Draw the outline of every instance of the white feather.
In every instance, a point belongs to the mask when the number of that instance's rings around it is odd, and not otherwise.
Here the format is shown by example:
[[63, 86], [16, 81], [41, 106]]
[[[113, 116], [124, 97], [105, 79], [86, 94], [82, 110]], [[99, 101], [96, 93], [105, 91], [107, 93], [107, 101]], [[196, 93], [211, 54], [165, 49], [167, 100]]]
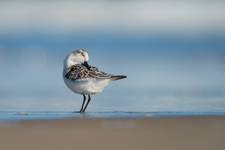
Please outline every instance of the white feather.
[[110, 79], [97, 80], [92, 78], [90, 79], [81, 79], [73, 81], [68, 79], [64, 78], [64, 81], [68, 88], [69, 88], [74, 92], [80, 94], [88, 94], [92, 95], [102, 92], [104, 89], [111, 81]]

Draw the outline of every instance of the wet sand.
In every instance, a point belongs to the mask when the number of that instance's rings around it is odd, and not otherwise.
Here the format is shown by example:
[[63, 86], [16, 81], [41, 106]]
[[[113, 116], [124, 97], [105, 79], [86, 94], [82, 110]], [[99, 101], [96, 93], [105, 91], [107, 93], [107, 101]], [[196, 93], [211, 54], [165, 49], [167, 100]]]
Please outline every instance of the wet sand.
[[124, 150], [225, 150], [225, 117], [174, 117], [172, 118], [154, 118], [132, 119], [105, 119], [75, 118], [60, 120], [53, 120], [9, 122], [0, 122], [0, 149], [3, 150], [75, 150], [79, 149], [81, 150], [85, 149], [92, 150], [117, 150], [115, 149]]

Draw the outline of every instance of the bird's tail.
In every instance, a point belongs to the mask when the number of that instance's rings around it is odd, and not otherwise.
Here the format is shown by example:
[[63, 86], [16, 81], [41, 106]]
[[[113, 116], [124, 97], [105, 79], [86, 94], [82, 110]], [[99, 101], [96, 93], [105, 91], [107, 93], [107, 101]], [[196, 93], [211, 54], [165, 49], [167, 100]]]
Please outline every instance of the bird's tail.
[[113, 81], [122, 79], [127, 78], [127, 76], [121, 75], [115, 75], [111, 77], [112, 82]]

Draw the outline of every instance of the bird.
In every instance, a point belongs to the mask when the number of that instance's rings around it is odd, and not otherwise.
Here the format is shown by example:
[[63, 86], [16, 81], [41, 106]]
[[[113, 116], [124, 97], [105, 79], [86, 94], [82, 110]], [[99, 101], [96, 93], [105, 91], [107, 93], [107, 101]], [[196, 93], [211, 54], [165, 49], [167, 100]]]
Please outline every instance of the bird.
[[83, 102], [80, 109], [79, 113], [84, 113], [86, 110], [91, 100], [92, 96], [103, 91], [105, 87], [109, 85], [112, 81], [120, 80], [121, 79], [127, 78], [127, 76], [123, 75], [115, 75], [109, 74], [99, 70], [97, 67], [92, 66], [88, 64], [89, 58], [89, 54], [87, 49], [83, 48], [70, 52], [64, 59], [63, 72], [63, 76], [64, 82], [68, 88], [74, 92], [83, 96]]

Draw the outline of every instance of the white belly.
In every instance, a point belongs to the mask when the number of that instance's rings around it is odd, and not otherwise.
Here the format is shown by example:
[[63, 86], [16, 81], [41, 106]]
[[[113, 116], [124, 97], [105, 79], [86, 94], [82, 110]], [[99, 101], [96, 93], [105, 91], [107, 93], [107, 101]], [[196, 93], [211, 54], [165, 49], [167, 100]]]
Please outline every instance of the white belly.
[[101, 80], [91, 79], [82, 79], [74, 81], [69, 80], [65, 78], [64, 79], [65, 84], [69, 87], [67, 88], [69, 88], [76, 93], [81, 94], [90, 94], [92, 95], [103, 91], [103, 90], [110, 82], [110, 80], [108, 79]]

